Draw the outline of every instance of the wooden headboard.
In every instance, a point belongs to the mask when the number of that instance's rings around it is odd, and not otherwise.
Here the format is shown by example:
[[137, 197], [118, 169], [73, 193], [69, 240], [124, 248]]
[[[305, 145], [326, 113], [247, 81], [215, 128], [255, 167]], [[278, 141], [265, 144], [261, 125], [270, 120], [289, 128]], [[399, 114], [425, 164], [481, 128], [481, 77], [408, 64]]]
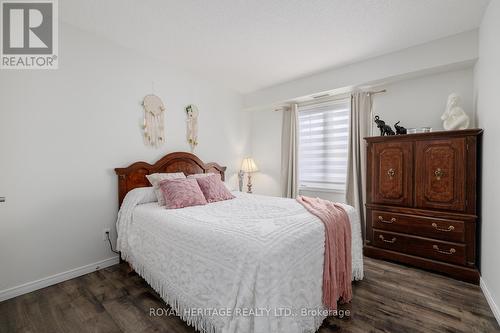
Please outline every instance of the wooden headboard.
[[118, 186], [119, 204], [121, 204], [125, 196], [130, 190], [141, 187], [147, 187], [151, 186], [145, 175], [156, 173], [164, 173], [183, 172], [185, 175], [203, 173], [220, 173], [222, 180], [225, 180], [225, 173], [226, 167], [223, 167], [216, 163], [205, 163], [193, 154], [185, 152], [175, 152], [166, 155], [158, 161], [152, 165], [145, 162], [136, 162], [125, 168], [116, 168], [115, 171], [118, 176]]

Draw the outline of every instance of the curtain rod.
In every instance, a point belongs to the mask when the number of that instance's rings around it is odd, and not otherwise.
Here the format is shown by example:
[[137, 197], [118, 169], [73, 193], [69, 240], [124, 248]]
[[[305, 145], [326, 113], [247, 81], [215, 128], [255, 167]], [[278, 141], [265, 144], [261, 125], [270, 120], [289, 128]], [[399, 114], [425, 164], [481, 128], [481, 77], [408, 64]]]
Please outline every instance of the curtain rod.
[[366, 93], [369, 95], [373, 95], [381, 93], [385, 93], [386, 91], [386, 89], [381, 89], [383, 90], [375, 91], [370, 91]]
[[319, 98], [313, 99], [305, 101], [299, 102], [290, 102], [289, 105], [281, 105], [274, 108], [274, 111], [287, 111], [291, 108], [288, 106], [292, 104], [296, 104], [300, 107], [302, 107], [317, 104], [328, 102], [333, 102], [343, 100], [349, 98], [350, 94], [351, 93], [343, 93], [345, 94], [329, 95], [322, 96]]
[[[295, 103], [296, 104], [300, 106], [304, 106], [308, 105], [317, 104], [317, 103], [333, 101], [345, 99], [348, 94], [341, 94], [337, 95], [327, 95], [324, 97], [303, 102]], [[287, 111], [290, 107], [286, 105], [280, 105], [282, 106], [275, 107], [273, 111]], [[384, 93], [388, 90], [384, 89], [383, 89], [381, 90], [375, 91], [371, 91], [365, 92], [369, 95], [373, 95], [377, 94]], [[294, 103], [290, 103], [290, 104], [294, 104]]]

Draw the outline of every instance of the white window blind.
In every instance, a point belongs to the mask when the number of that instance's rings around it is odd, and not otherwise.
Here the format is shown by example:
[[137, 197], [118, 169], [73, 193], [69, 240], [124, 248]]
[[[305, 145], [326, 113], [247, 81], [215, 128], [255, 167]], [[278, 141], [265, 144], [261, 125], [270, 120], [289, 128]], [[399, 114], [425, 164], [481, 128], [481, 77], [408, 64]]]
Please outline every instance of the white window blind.
[[299, 122], [299, 188], [304, 189], [345, 190], [346, 182], [348, 149], [348, 145], [350, 106], [350, 98], [326, 102], [303, 106], [299, 106], [298, 112]]

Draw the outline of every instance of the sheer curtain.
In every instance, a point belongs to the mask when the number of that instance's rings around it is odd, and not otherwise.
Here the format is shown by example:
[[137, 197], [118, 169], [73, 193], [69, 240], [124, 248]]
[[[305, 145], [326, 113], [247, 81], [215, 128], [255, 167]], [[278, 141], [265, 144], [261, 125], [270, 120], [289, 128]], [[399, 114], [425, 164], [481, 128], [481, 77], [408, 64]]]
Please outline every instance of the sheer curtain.
[[281, 152], [281, 191], [283, 197], [292, 198], [296, 198], [298, 191], [298, 128], [298, 104], [293, 104], [288, 108], [283, 111], [282, 135], [282, 139], [281, 143], [282, 147]]
[[366, 189], [366, 145], [363, 138], [370, 135], [372, 106], [372, 99], [370, 94], [358, 91], [353, 93], [351, 97], [351, 112], [349, 138], [348, 161], [346, 195], [346, 202], [357, 209], [361, 220], [363, 239], [365, 238], [365, 211], [364, 209]]

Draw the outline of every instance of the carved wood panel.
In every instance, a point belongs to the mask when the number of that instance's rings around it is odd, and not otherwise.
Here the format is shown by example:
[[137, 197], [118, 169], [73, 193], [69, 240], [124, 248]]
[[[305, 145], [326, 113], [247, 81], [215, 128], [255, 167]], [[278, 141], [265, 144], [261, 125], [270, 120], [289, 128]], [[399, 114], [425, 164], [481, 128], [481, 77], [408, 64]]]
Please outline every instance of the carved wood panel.
[[172, 160], [169, 164], [162, 167], [158, 172], [171, 173], [179, 172], [183, 172], [186, 176], [190, 174], [192, 174], [203, 173], [204, 171], [201, 167], [197, 165], [187, 161], [181, 159], [179, 160]]
[[118, 176], [118, 191], [119, 203], [121, 204], [126, 194], [133, 189], [141, 187], [146, 187], [151, 186], [146, 177], [149, 174], [161, 172], [167, 173], [178, 172], [183, 172], [185, 175], [201, 173], [219, 173], [222, 180], [225, 180], [225, 172], [226, 168], [216, 163], [205, 163], [196, 156], [190, 153], [184, 152], [177, 152], [168, 154], [152, 165], [145, 162], [136, 162], [125, 168], [116, 168], [115, 171]]
[[412, 143], [377, 143], [373, 145], [373, 160], [372, 167], [374, 167], [372, 181], [372, 197], [374, 203], [380, 203], [402, 205], [412, 205], [412, 192], [413, 160]]
[[416, 144], [416, 168], [417, 172], [416, 193], [416, 201], [417, 207], [424, 208], [430, 208], [461, 211], [465, 210], [466, 179], [465, 175], [466, 165], [465, 153], [466, 149], [466, 143], [465, 138], [426, 141], [418, 141]]

